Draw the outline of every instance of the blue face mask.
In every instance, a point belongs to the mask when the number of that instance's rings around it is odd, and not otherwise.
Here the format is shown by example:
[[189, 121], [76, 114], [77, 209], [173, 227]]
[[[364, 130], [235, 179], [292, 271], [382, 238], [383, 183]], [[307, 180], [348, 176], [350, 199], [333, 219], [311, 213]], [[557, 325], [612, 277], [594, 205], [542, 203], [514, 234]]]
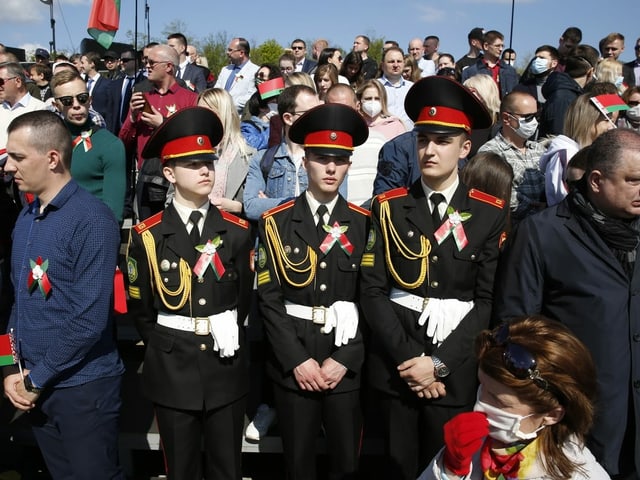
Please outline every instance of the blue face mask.
[[549, 60], [541, 57], [536, 57], [531, 64], [530, 70], [534, 75], [538, 75], [544, 73], [549, 70]]

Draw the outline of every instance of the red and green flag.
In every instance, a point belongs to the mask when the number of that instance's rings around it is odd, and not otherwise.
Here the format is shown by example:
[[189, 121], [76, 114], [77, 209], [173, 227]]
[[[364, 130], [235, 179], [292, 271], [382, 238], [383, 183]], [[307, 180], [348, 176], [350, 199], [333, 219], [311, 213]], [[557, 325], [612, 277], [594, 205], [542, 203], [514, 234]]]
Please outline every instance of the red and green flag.
[[11, 333], [6, 333], [8, 334], [0, 335], [0, 366], [7, 366], [16, 364], [18, 362], [13, 339]]
[[96, 40], [101, 46], [107, 49], [111, 46], [114, 37], [119, 27], [120, 4], [120, 0], [93, 0], [92, 8], [89, 18], [87, 30], [90, 36]]

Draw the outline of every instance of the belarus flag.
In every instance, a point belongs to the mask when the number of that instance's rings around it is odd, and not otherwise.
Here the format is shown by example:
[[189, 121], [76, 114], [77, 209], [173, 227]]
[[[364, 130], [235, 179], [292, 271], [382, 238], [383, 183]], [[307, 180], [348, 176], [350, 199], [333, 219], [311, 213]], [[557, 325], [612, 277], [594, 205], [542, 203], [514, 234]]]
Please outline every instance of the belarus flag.
[[16, 353], [15, 351], [13, 339], [11, 333], [6, 333], [8, 334], [0, 335], [0, 366], [5, 366], [12, 365], [17, 363]]
[[113, 39], [119, 27], [120, 0], [93, 0], [93, 3], [88, 23], [87, 30], [90, 36], [94, 38], [100, 45], [107, 49], [111, 46]]

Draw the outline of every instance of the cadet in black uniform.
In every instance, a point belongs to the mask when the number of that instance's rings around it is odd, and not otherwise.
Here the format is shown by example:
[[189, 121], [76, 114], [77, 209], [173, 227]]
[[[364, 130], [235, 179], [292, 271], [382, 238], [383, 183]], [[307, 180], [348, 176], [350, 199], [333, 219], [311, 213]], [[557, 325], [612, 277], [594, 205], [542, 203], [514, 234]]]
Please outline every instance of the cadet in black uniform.
[[291, 140], [306, 147], [303, 162], [309, 181], [308, 189], [294, 200], [265, 212], [260, 222], [260, 240], [257, 262], [259, 298], [272, 355], [267, 364], [267, 371], [274, 384], [276, 405], [289, 479], [315, 479], [316, 439], [323, 425], [330, 459], [330, 479], [356, 478], [361, 428], [361, 414], [359, 406], [360, 371], [364, 358], [364, 348], [359, 327], [358, 302], [359, 273], [370, 225], [369, 212], [346, 201], [338, 192], [350, 166], [353, 148], [363, 143], [368, 138], [368, 128], [360, 115], [348, 106], [327, 103], [311, 109], [292, 125], [289, 134]]
[[467, 156], [471, 146], [470, 135], [472, 128], [487, 128], [492, 123], [487, 110], [468, 90], [453, 80], [434, 76], [418, 81], [407, 94], [404, 107], [415, 124], [421, 178], [410, 187], [392, 190], [375, 197], [372, 206], [374, 232], [365, 252], [373, 259], [363, 264], [361, 305], [371, 332], [371, 343], [368, 356], [369, 381], [377, 393], [382, 416], [376, 419], [383, 424], [389, 471], [383, 477], [396, 480], [415, 479], [443, 444], [442, 427], [447, 420], [461, 411], [471, 410], [475, 401], [477, 384], [473, 342], [478, 332], [488, 327], [492, 300], [493, 280], [501, 239], [504, 235], [508, 202], [466, 187], [458, 178], [458, 162]]
[[[133, 227], [128, 253], [129, 307], [146, 347], [142, 379], [144, 392], [154, 403], [169, 479], [183, 480], [220, 479], [241, 480], [241, 445], [248, 380], [242, 324], [247, 315], [253, 278], [250, 268], [251, 238], [247, 222], [213, 206], [208, 199], [214, 180], [214, 145], [218, 144], [223, 134], [221, 122], [212, 111], [194, 106], [177, 112], [155, 132], [147, 144], [143, 155], [161, 158], [164, 176], [175, 186], [175, 198], [168, 208]], [[205, 455], [204, 469], [201, 457], [203, 438]]]

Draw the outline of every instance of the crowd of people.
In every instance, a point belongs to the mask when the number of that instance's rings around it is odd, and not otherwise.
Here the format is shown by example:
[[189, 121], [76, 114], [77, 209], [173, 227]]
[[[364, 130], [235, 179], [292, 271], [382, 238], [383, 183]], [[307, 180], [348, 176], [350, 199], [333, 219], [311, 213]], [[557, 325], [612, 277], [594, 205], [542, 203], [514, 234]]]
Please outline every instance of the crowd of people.
[[[358, 479], [363, 432], [375, 430], [383, 439], [383, 479], [640, 479], [640, 327], [637, 254], [640, 244], [640, 37], [634, 45], [635, 60], [623, 64], [624, 35], [611, 32], [594, 47], [583, 43], [580, 28], [569, 27], [556, 46], [541, 44], [522, 73], [515, 70], [516, 51], [505, 48], [502, 32], [475, 28], [468, 33], [469, 52], [458, 59], [440, 50], [438, 36], [411, 39], [405, 52], [396, 41], [385, 42], [380, 63], [369, 56], [370, 39], [358, 34], [349, 53], [318, 38], [307, 55], [307, 42], [297, 37], [275, 64], [255, 65], [247, 39], [234, 37], [227, 46], [228, 66], [211, 73], [184, 35], [176, 33], [139, 51], [88, 53], [54, 60], [41, 48], [28, 71], [0, 45], [0, 142], [2, 234], [0, 241], [0, 320], [9, 337], [11, 361], [4, 368], [4, 394], [16, 409], [29, 412], [34, 433], [52, 478], [125, 478], [117, 456], [122, 367], [113, 314], [126, 310], [145, 346], [141, 391], [153, 404], [169, 479], [242, 479], [242, 440], [261, 441], [277, 420], [288, 479], [316, 479], [316, 440], [325, 436], [330, 479]], [[124, 219], [133, 219], [125, 255], [118, 255]], [[263, 373], [257, 386], [249, 383], [249, 363]], [[260, 401], [249, 405], [250, 388]]]

